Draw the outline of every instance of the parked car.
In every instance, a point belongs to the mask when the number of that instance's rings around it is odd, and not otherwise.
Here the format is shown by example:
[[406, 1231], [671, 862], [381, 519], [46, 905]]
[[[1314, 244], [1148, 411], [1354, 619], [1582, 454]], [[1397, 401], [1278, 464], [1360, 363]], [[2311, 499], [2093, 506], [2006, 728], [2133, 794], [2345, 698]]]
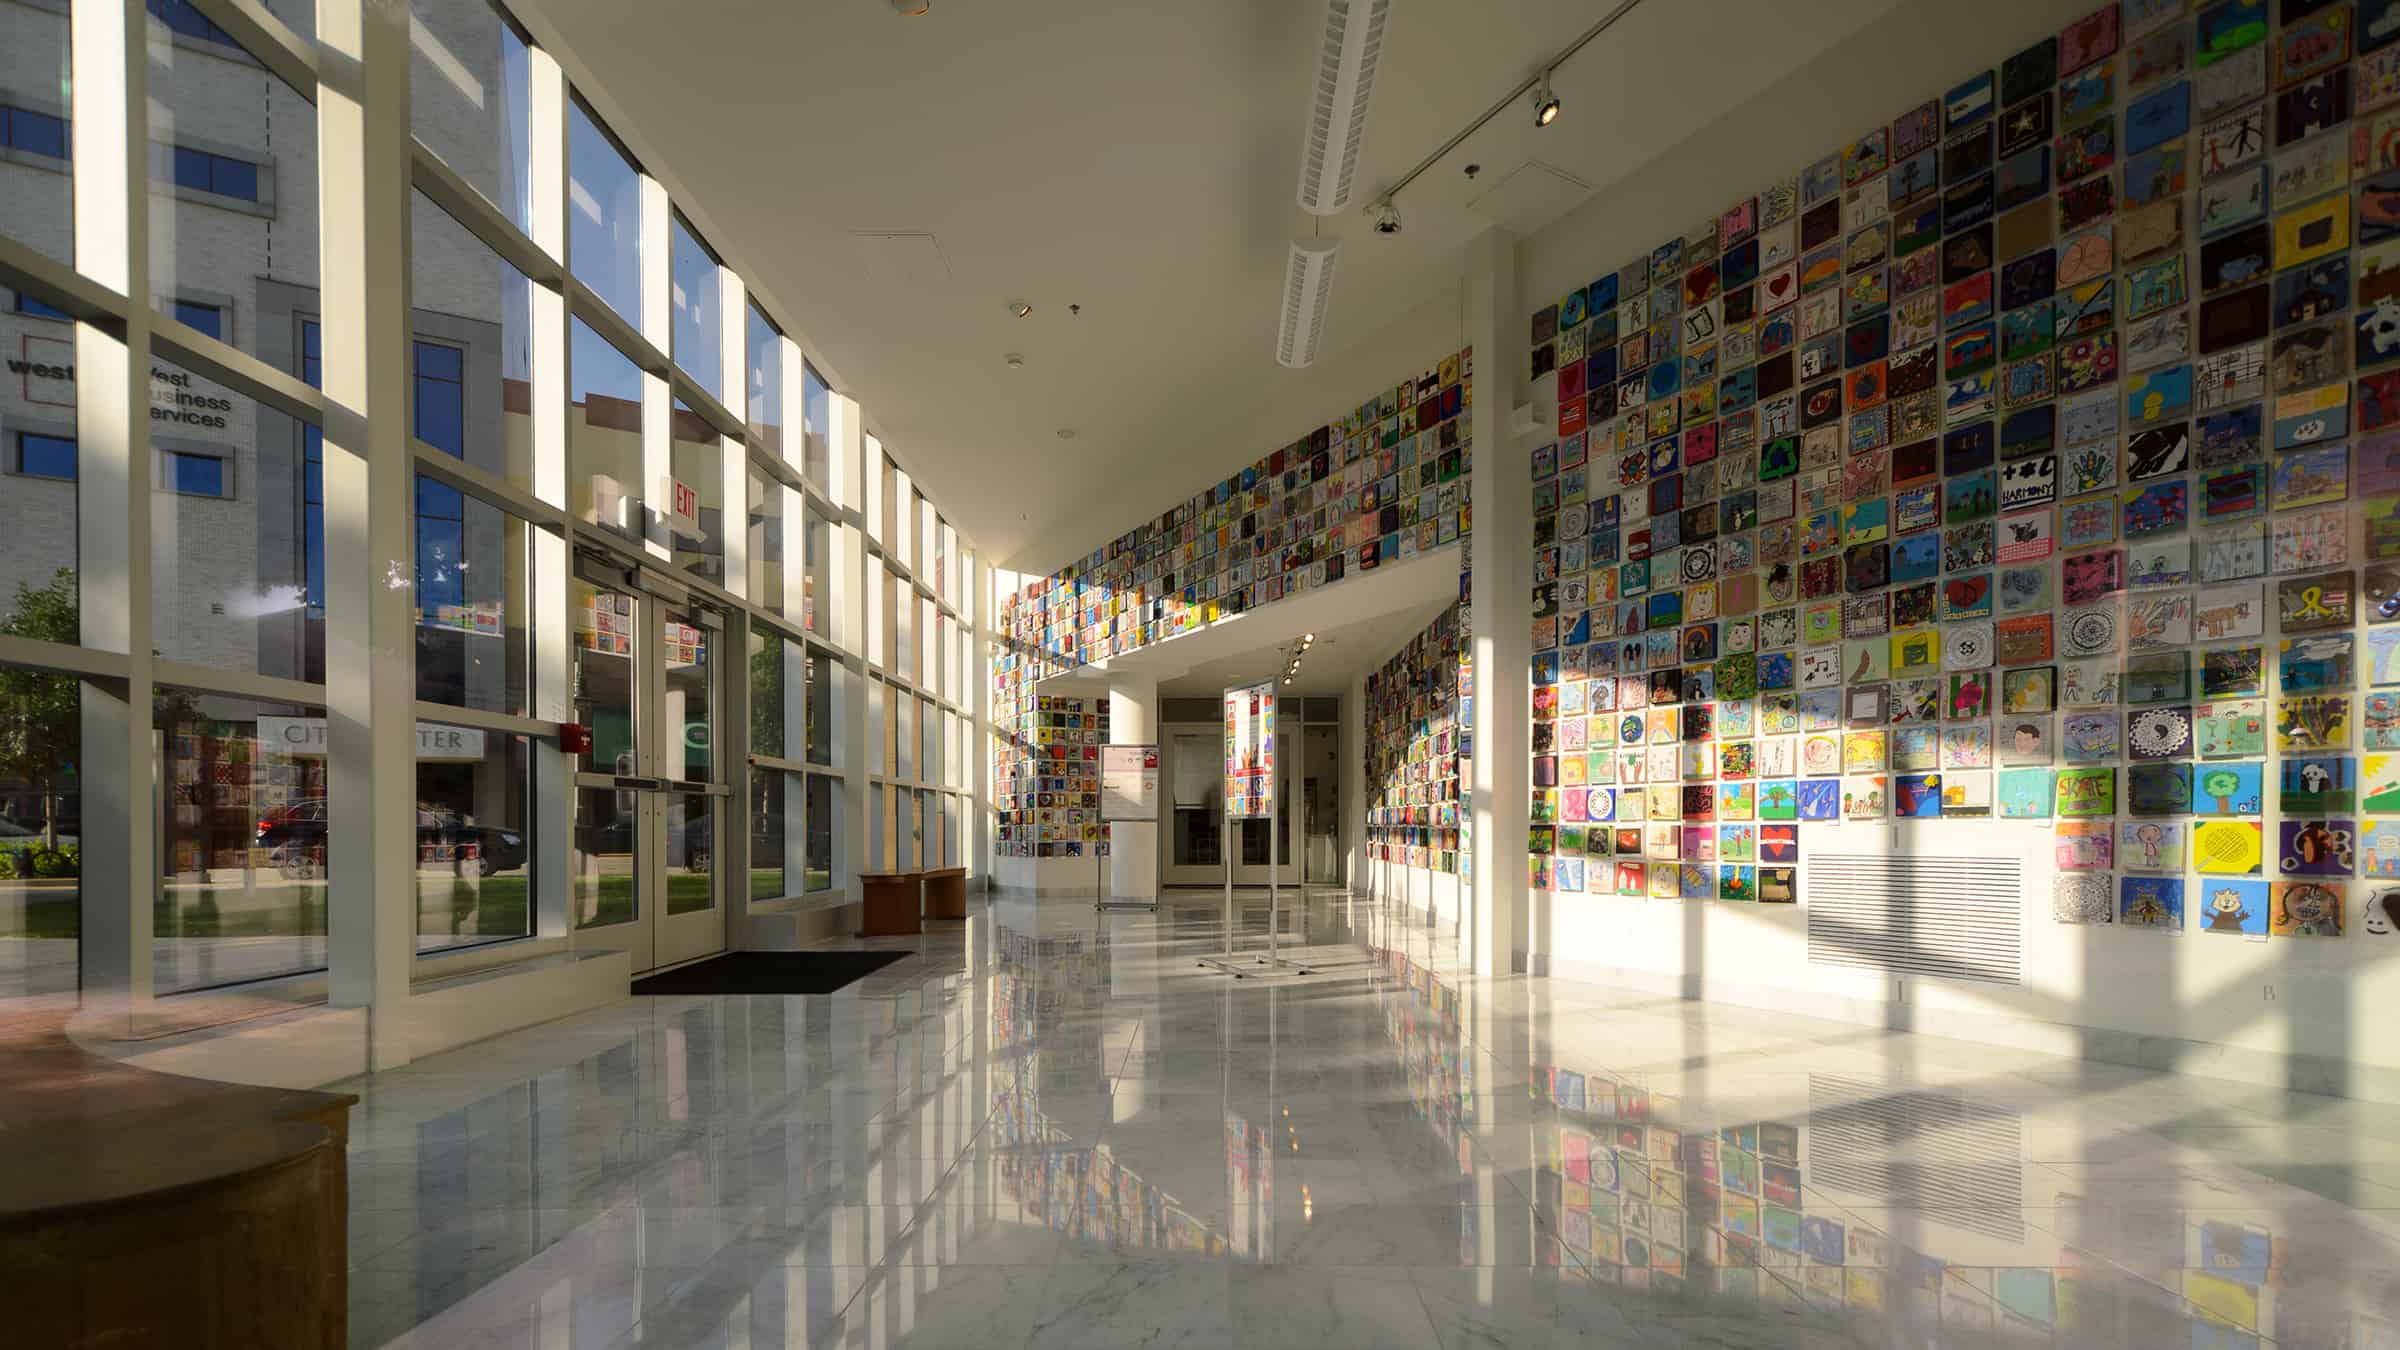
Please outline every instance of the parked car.
[[[417, 853], [421, 863], [455, 862], [470, 855], [481, 877], [524, 867], [527, 857], [526, 837], [519, 831], [472, 823], [459, 813], [446, 808], [422, 807], [417, 810]], [[327, 829], [327, 806], [324, 798], [307, 798], [280, 809], [258, 821], [256, 842], [259, 847], [279, 850], [279, 861], [287, 875], [311, 875], [322, 866]]]
[[[683, 827], [680, 854], [670, 848], [669, 866], [696, 872], [709, 871], [713, 862], [715, 831], [713, 814], [687, 819]], [[600, 855], [624, 855], [633, 850], [633, 825], [631, 816], [620, 816], [604, 824], [577, 828], [578, 848], [583, 852]]]

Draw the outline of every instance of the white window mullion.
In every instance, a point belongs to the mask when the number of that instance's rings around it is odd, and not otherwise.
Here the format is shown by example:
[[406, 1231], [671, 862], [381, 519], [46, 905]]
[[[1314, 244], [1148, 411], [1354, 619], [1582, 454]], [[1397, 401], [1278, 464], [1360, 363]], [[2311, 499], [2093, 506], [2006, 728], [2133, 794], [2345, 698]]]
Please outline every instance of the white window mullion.
[[158, 887], [152, 717], [151, 449], [148, 418], [149, 254], [147, 10], [143, 0], [93, 0], [71, 6], [74, 239], [76, 268], [90, 279], [128, 298], [122, 339], [80, 321], [76, 324], [80, 641], [85, 646], [125, 654], [122, 684], [82, 684], [81, 954], [83, 994], [89, 1008], [132, 1019], [152, 1002], [153, 899]]
[[[412, 572], [412, 456], [408, 430], [412, 324], [409, 269], [410, 180], [409, 15], [406, 8], [370, 0], [319, 0], [318, 31], [330, 76], [318, 87], [319, 204], [322, 247], [323, 459], [331, 908], [329, 913], [330, 1002], [396, 1013], [408, 997], [415, 953], [415, 622], [413, 589], [386, 583]], [[399, 1018], [369, 1018], [369, 1068], [406, 1061], [405, 1040], [380, 1033]]]
[[[532, 466], [534, 494], [543, 502], [565, 510], [570, 504], [568, 313], [563, 291], [537, 284], [531, 288], [530, 322]], [[568, 109], [566, 80], [554, 56], [537, 46], [528, 48], [529, 237], [564, 269], [567, 253]], [[534, 529], [531, 535], [531, 704], [534, 718], [556, 724], [572, 720], [571, 534]], [[531, 809], [535, 934], [542, 937], [570, 937], [574, 759], [551, 737], [531, 741], [535, 788]]]
[[[721, 520], [725, 589], [735, 596], [757, 602], [750, 589], [748, 512], [750, 463], [744, 438], [719, 436]], [[747, 307], [743, 284], [731, 269], [719, 265], [719, 384], [722, 405], [739, 420], [748, 423]], [[739, 757], [727, 762], [739, 765]]]

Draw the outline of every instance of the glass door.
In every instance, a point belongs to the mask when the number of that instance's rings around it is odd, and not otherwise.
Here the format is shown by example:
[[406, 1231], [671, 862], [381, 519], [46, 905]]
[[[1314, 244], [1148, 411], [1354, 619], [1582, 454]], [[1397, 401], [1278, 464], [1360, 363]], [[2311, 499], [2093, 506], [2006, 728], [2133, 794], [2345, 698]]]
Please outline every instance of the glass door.
[[[1270, 822], [1262, 818], [1232, 822], [1230, 833], [1223, 812], [1223, 729], [1214, 725], [1172, 724], [1162, 728], [1162, 775], [1173, 788], [1171, 832], [1162, 883], [1173, 886], [1222, 886], [1225, 874], [1224, 851], [1229, 839], [1233, 847], [1234, 881], [1241, 886], [1265, 886], [1269, 880]], [[1301, 796], [1292, 785], [1299, 769], [1298, 739], [1293, 729], [1280, 726], [1277, 736], [1278, 791], [1282, 833], [1280, 877], [1285, 885], [1298, 885], [1303, 874]]]
[[718, 754], [718, 683], [725, 626], [717, 611], [687, 604], [672, 605], [653, 599], [659, 618], [659, 660], [652, 666], [660, 736], [658, 770], [665, 783], [656, 803], [659, 815], [657, 888], [662, 898], [654, 941], [656, 965], [674, 964], [723, 950], [724, 914], [719, 863], [723, 819], [731, 788], [722, 781]]
[[718, 867], [723, 802], [728, 794], [717, 752], [723, 619], [716, 612], [690, 603], [681, 587], [644, 569], [588, 562], [578, 568], [575, 588], [573, 698], [576, 721], [592, 727], [592, 745], [577, 764], [573, 857], [573, 913], [578, 947], [626, 950], [636, 971], [687, 961], [723, 949], [724, 917]]

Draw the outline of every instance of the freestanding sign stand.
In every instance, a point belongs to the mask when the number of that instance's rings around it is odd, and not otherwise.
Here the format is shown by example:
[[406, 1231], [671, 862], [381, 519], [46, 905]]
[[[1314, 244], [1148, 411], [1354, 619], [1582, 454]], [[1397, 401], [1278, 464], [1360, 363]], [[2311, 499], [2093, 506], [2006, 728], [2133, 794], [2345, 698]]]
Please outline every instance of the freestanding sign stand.
[[[1224, 697], [1226, 745], [1225, 784], [1225, 821], [1222, 852], [1225, 859], [1224, 935], [1222, 954], [1199, 963], [1243, 978], [1255, 974], [1309, 973], [1303, 966], [1279, 957], [1281, 859], [1278, 778], [1275, 760], [1275, 682], [1268, 681], [1226, 690]], [[1236, 957], [1233, 946], [1235, 919], [1233, 861], [1236, 822], [1263, 816], [1269, 823], [1270, 904], [1267, 954]]]
[[[1160, 758], [1157, 744], [1112, 745], [1102, 746], [1101, 820], [1105, 823], [1156, 823], [1157, 797]], [[1097, 854], [1096, 910], [1130, 909], [1157, 910], [1157, 900], [1110, 901], [1107, 897], [1108, 854]], [[1115, 842], [1112, 837], [1109, 848], [1113, 854]]]

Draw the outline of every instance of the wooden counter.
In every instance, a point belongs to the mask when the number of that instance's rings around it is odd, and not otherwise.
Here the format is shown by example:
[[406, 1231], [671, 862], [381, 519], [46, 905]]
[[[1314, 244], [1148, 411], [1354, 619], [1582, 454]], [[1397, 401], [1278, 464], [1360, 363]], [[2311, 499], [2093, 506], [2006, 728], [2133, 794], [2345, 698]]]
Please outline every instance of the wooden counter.
[[858, 937], [869, 937], [919, 934], [922, 930], [921, 919], [923, 874], [918, 872], [862, 873], [862, 917]]
[[966, 872], [964, 868], [948, 868], [924, 871], [924, 916], [931, 919], [944, 920], [962, 920], [966, 918]]
[[89, 1053], [68, 1038], [66, 1008], [0, 1011], [0, 1277], [8, 1343], [30, 1347], [142, 1347], [343, 1350], [347, 1332], [346, 1129], [353, 1095], [252, 1087], [152, 1072]]

